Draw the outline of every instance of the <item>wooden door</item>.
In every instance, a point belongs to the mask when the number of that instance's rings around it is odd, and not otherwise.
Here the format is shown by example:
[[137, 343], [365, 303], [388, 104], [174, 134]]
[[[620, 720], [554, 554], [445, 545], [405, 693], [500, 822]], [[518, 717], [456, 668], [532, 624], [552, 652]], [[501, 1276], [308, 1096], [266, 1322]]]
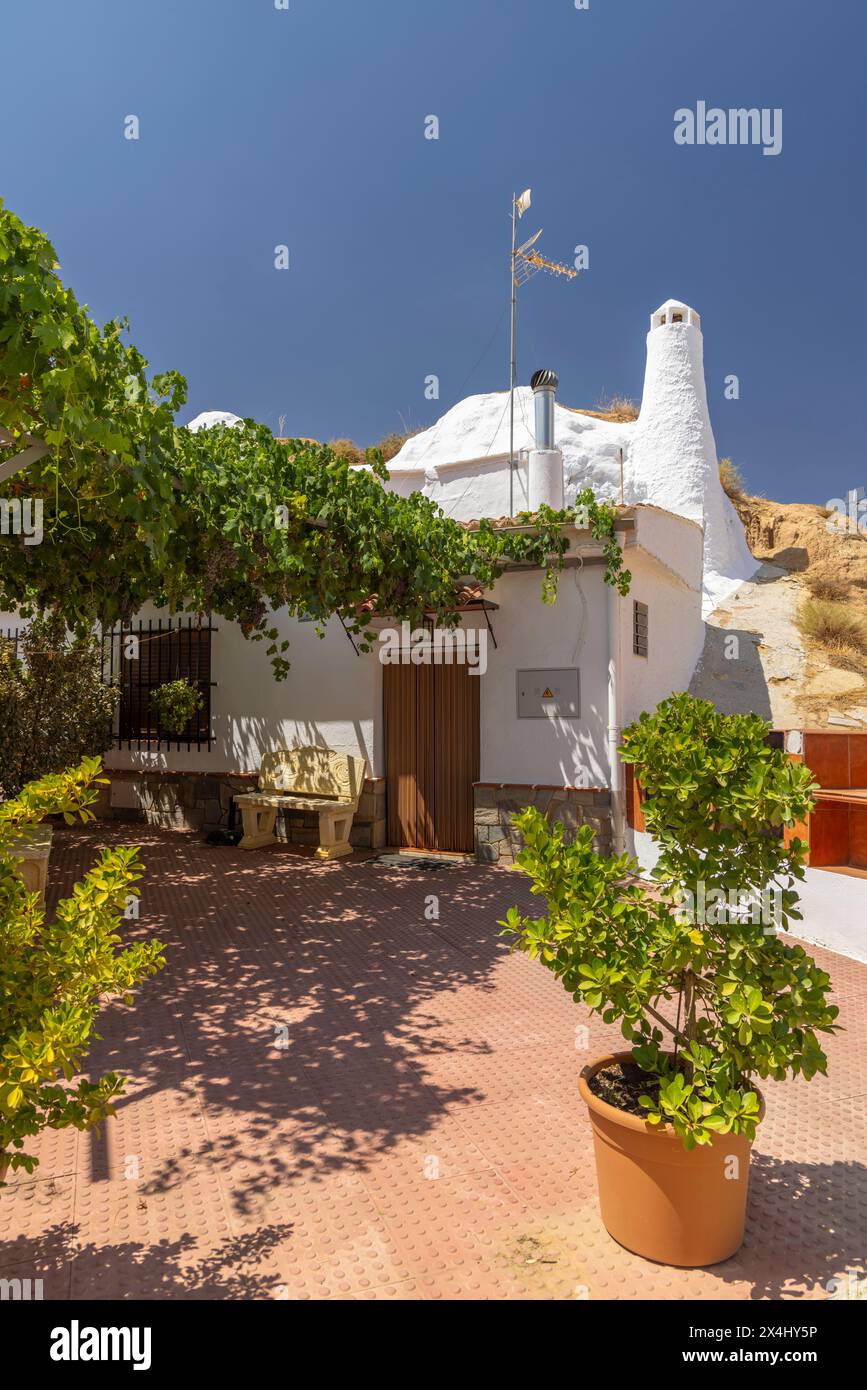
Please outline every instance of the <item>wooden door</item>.
[[479, 777], [479, 744], [480, 676], [471, 676], [466, 665], [384, 665], [383, 686], [386, 762], [388, 838], [391, 845], [431, 850], [471, 852], [474, 841], [473, 810], [473, 783]]

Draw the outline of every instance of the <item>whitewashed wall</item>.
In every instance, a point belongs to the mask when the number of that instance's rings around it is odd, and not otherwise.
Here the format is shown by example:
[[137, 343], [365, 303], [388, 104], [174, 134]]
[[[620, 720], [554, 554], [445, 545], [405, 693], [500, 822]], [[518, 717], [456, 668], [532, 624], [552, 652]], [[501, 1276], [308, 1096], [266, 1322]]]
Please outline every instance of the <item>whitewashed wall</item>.
[[[607, 785], [608, 775], [605, 747], [607, 658], [607, 590], [599, 567], [563, 572], [556, 604], [543, 605], [541, 572], [505, 574], [490, 595], [501, 607], [490, 615], [498, 645], [487, 639], [487, 672], [481, 678], [481, 781]], [[264, 644], [246, 641], [237, 626], [217, 617], [212, 642], [212, 749], [111, 750], [106, 759], [108, 766], [180, 770], [257, 771], [263, 748], [319, 744], [367, 758], [372, 776], [385, 775], [382, 710], [382, 673], [377, 651], [357, 657], [337, 618], [329, 621], [324, 639], [317, 638], [314, 624], [299, 623], [282, 612], [273, 619], [282, 637], [289, 637], [292, 667], [286, 682], [275, 683]], [[515, 698], [518, 669], [577, 666], [580, 671], [580, 720], [518, 719]], [[464, 624], [487, 631], [483, 618], [473, 614]], [[144, 609], [143, 618], [167, 616], [155, 609]]]
[[[600, 566], [563, 570], [555, 604], [543, 605], [540, 571], [504, 574], [490, 595], [501, 606], [491, 615], [498, 646], [488, 643], [487, 672], [481, 679], [481, 780], [530, 784], [610, 786], [606, 739], [607, 724], [608, 612], [611, 596]], [[314, 623], [300, 623], [283, 612], [273, 617], [280, 636], [290, 639], [291, 672], [284, 682], [275, 682], [265, 643], [247, 642], [238, 627], [217, 616], [212, 643], [212, 748], [111, 749], [106, 758], [108, 767], [182, 771], [242, 772], [258, 770], [263, 750], [316, 744], [366, 758], [370, 775], [385, 776], [381, 668], [377, 652], [357, 656], [337, 618], [329, 620], [323, 640], [317, 637]], [[631, 595], [620, 601], [620, 668], [622, 723], [627, 723], [674, 690], [686, 688], [702, 642], [703, 626], [700, 619], [701, 529], [692, 523], [650, 507], [636, 508], [638, 546], [630, 546], [625, 558], [634, 575]], [[580, 719], [518, 719], [515, 684], [518, 669], [577, 667], [580, 673]], [[646, 660], [632, 654], [631, 618], [633, 597], [649, 603], [651, 654]], [[153, 608], [145, 608], [143, 618], [168, 616]], [[483, 629], [485, 621], [477, 615], [464, 621]]]
[[[623, 561], [633, 576], [629, 595], [619, 601], [621, 634], [619, 666], [621, 689], [621, 719], [624, 727], [646, 710], [651, 712], [667, 695], [687, 689], [704, 642], [705, 627], [701, 615], [702, 565], [702, 531], [698, 525], [652, 507], [636, 508], [638, 546], [627, 547]], [[632, 613], [633, 601], [647, 603], [649, 611], [649, 651], [646, 659], [633, 653]]]
[[[317, 637], [314, 623], [300, 623], [283, 611], [273, 617], [281, 638], [289, 638], [291, 669], [286, 681], [275, 682], [265, 642], [246, 641], [238, 626], [216, 616], [212, 645], [212, 725], [214, 740], [212, 749], [111, 750], [106, 757], [107, 766], [223, 772], [257, 771], [264, 749], [318, 744], [367, 759], [370, 775], [383, 775], [381, 676], [376, 654], [357, 656], [337, 618], [329, 620], [323, 640]], [[143, 618], [165, 616], [156, 609], [143, 609]]]
[[[489, 644], [487, 673], [481, 681], [481, 780], [530, 784], [608, 785], [605, 743], [608, 635], [606, 612], [606, 591], [600, 566], [583, 570], [562, 572], [556, 604], [544, 605], [541, 599], [542, 575], [538, 572], [504, 574], [490, 595], [501, 607], [492, 616], [498, 647]], [[516, 684], [518, 669], [579, 667], [580, 719], [526, 719], [517, 717]]]
[[[481, 459], [432, 464], [421, 470], [390, 470], [389, 490], [405, 497], [423, 489], [425, 496], [438, 504], [448, 516], [463, 520], [510, 515], [509, 454], [499, 454]], [[514, 514], [529, 508], [527, 456], [522, 455], [514, 470], [513, 509]]]

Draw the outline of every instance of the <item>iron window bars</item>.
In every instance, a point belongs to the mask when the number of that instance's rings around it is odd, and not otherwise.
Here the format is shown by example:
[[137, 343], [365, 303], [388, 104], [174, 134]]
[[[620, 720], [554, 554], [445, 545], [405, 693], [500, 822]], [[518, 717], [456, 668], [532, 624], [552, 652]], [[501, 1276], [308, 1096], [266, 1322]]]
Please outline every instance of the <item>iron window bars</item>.
[[[102, 633], [103, 669], [105, 681], [118, 684], [120, 697], [111, 740], [118, 746], [136, 750], [162, 745], [184, 748], [212, 747], [211, 712], [211, 634], [216, 631], [209, 616], [201, 619], [190, 616], [184, 622], [184, 617], [116, 624]], [[202, 708], [193, 715], [180, 735], [170, 735], [161, 729], [156, 712], [151, 706], [151, 692], [167, 682], [186, 678], [203, 696]]]

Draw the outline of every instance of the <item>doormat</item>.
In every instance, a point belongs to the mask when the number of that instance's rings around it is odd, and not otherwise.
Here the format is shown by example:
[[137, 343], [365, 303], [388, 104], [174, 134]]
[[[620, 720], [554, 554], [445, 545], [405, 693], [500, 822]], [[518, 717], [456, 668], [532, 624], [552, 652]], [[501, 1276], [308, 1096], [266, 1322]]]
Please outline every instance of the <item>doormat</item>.
[[462, 867], [472, 860], [448, 855], [416, 855], [393, 853], [384, 853], [363, 862], [369, 866], [414, 870], [418, 872], [435, 871], [450, 868]]

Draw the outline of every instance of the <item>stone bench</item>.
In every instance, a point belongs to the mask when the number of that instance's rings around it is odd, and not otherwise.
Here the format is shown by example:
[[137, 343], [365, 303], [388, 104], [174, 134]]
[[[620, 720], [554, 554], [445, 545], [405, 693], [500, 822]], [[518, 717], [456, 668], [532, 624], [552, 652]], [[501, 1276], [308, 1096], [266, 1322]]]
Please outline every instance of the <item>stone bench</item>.
[[365, 760], [323, 748], [310, 746], [292, 750], [277, 750], [264, 754], [260, 768], [257, 791], [235, 797], [235, 805], [241, 809], [244, 834], [239, 848], [252, 850], [276, 843], [276, 817], [280, 810], [301, 811], [318, 814], [319, 844], [315, 853], [318, 858], [334, 859], [351, 853], [350, 832], [361, 794], [365, 772]]

